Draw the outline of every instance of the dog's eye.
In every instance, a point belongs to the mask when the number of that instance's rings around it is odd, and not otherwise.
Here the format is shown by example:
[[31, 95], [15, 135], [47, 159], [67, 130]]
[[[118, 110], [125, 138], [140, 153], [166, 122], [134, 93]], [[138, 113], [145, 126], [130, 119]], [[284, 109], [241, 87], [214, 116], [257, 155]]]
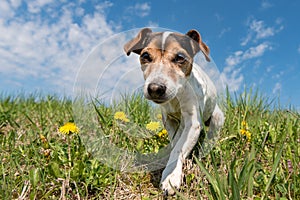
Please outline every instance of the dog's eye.
[[184, 54], [180, 53], [179, 53], [175, 56], [174, 61], [174, 62], [179, 63], [184, 63], [186, 60], [186, 56]]
[[140, 57], [143, 62], [151, 62], [152, 60], [152, 59], [149, 54], [150, 53], [144, 52]]

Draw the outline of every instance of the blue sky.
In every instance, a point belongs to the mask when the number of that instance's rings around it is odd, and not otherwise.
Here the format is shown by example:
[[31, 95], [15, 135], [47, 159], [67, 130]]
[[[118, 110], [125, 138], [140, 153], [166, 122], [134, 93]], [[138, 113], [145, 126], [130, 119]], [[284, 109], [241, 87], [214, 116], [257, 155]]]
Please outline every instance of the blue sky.
[[0, 92], [8, 94], [21, 91], [29, 92], [41, 91], [45, 93], [70, 94], [74, 84], [74, 80], [81, 64], [95, 46], [109, 37], [126, 30], [148, 26], [165, 28], [184, 33], [191, 29], [197, 29], [201, 34], [203, 39], [211, 49], [211, 55], [219, 70], [224, 81], [232, 91], [241, 92], [244, 87], [254, 87], [270, 98], [279, 97], [282, 106], [292, 105], [300, 109], [300, 88], [298, 82], [300, 75], [300, 28], [298, 20], [300, 16], [300, 1], [296, 0], [263, 0], [241, 1], [235, 0], [221, 1], [181, 1], [177, 0], [167, 1], [109, 1], [83, 0], [73, 1], [63, 0], [59, 1], [43, 0], [0, 0]]

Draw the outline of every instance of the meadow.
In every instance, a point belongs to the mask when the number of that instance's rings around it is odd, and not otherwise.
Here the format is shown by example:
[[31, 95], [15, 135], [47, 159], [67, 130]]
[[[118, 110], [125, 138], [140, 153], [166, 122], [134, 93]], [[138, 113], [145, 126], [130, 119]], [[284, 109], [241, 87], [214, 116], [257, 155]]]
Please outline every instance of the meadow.
[[[162, 170], [133, 172], [125, 172], [111, 167], [102, 162], [89, 152], [82, 140], [84, 128], [76, 126], [76, 122], [73, 110], [73, 103], [70, 99], [49, 95], [32, 94], [15, 96], [3, 95], [0, 100], [0, 199], [150, 199], [164, 199], [159, 187], [160, 174]], [[219, 139], [214, 147], [206, 157], [199, 159], [194, 152], [184, 165], [185, 175], [182, 186], [171, 199], [237, 199], [300, 199], [300, 113], [292, 108], [282, 109], [277, 100], [268, 99], [257, 92], [248, 90], [239, 95], [230, 95], [228, 92], [221, 105], [225, 112], [226, 120]], [[119, 147], [143, 153], [157, 152], [169, 143], [166, 132], [159, 123], [159, 115], [156, 123], [151, 117], [151, 104], [139, 96], [127, 96], [121, 104], [110, 106], [100, 103], [94, 104], [94, 108], [97, 114], [97, 122], [110, 141]], [[153, 135], [144, 139], [130, 137], [122, 127], [126, 127], [134, 123], [137, 129]]]

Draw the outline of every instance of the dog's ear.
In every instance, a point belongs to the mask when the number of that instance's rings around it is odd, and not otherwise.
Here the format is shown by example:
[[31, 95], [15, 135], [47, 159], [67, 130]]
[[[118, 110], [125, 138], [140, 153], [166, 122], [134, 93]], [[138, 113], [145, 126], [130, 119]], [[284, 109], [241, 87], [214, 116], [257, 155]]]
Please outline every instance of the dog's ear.
[[208, 62], [210, 61], [209, 55], [210, 51], [209, 47], [204, 43], [202, 41], [201, 36], [199, 32], [195, 30], [191, 30], [187, 32], [186, 35], [193, 39], [195, 42], [192, 43], [193, 51], [194, 51], [194, 55], [201, 50], [205, 57]]
[[152, 33], [152, 30], [148, 28], [145, 28], [141, 30], [136, 37], [131, 40], [124, 45], [124, 50], [126, 53], [128, 57], [132, 51], [133, 52], [137, 54], [140, 54], [145, 45], [146, 38], [148, 34]]

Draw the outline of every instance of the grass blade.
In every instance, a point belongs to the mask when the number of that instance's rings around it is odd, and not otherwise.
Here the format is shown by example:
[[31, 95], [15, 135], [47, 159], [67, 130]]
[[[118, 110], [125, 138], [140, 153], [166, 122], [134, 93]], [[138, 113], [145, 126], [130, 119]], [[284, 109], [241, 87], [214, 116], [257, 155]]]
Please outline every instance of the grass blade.
[[284, 132], [286, 133], [282, 136], [279, 151], [276, 156], [273, 164], [271, 173], [268, 181], [264, 190], [265, 193], [264, 194], [261, 199], [264, 199], [267, 195], [269, 191], [271, 184], [272, 181], [274, 177], [276, 172], [282, 155], [284, 144], [285, 138], [286, 140], [286, 134], [288, 133]]
[[[210, 174], [203, 164], [195, 157], [194, 157], [197, 164], [200, 168], [201, 170], [206, 176], [210, 184], [209, 186], [213, 197], [215, 198], [213, 199], [218, 199], [225, 200], [225, 196], [223, 190], [222, 192], [222, 188], [220, 184], [219, 178], [215, 178], [214, 176]], [[216, 173], [216, 177], [218, 177], [218, 173]], [[214, 159], [212, 159], [213, 164], [214, 163]]]

